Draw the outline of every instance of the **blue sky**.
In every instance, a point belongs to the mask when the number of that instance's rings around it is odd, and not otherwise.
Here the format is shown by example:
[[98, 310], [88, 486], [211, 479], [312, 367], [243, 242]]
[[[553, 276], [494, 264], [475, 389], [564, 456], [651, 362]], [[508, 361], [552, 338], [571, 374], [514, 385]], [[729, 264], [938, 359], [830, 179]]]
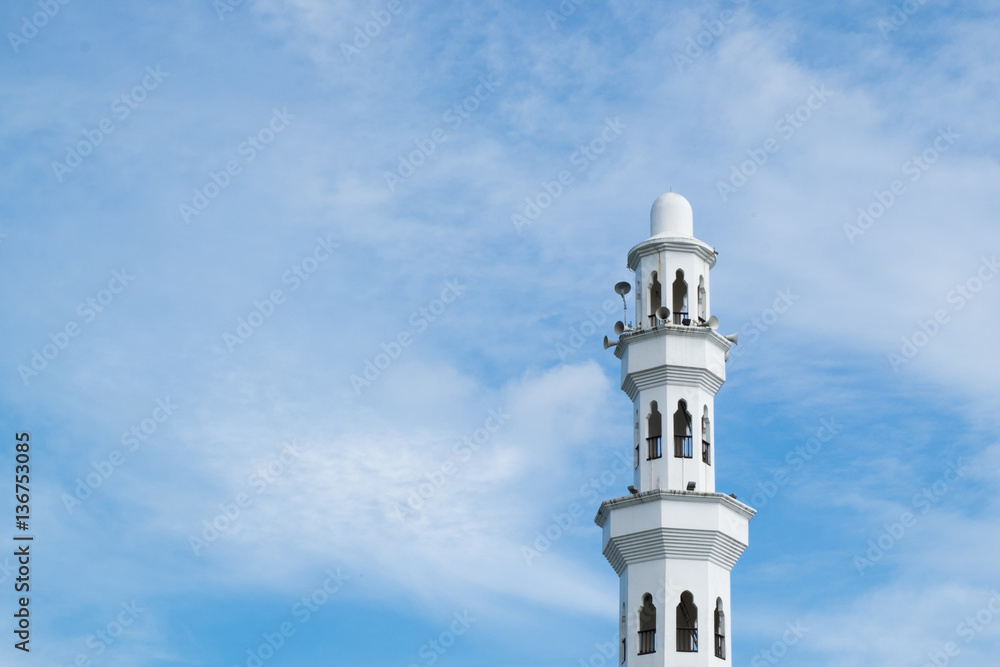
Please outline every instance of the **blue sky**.
[[[714, 315], [742, 336], [716, 404], [717, 487], [757, 506], [749, 548], [733, 572], [733, 664], [839, 666], [951, 664], [992, 667], [1000, 650], [998, 575], [1000, 456], [997, 434], [998, 231], [1000, 19], [996, 2], [693, 3], [571, 2], [394, 3], [303, 0], [180, 0], [172, 3], [17, 2], [2, 9], [0, 240], [2, 470], [13, 472], [13, 432], [32, 436], [32, 650], [29, 658], [4, 645], [1, 664], [186, 665], [575, 665], [595, 660], [616, 634], [617, 578], [600, 553], [600, 531], [591, 521], [601, 500], [626, 493], [615, 456], [631, 452], [630, 402], [619, 389], [619, 362], [599, 344], [619, 314], [613, 283], [628, 279], [626, 251], [648, 236], [649, 206], [668, 188], [685, 195], [695, 210], [695, 235], [720, 250], [712, 281]], [[568, 518], [557, 539], [530, 558], [538, 533]], [[14, 606], [9, 560], [0, 559], [4, 609]], [[782, 644], [788, 625], [809, 629], [793, 644]], [[812, 440], [824, 423], [837, 426], [832, 439]], [[782, 294], [793, 304], [780, 316], [770, 309]]]

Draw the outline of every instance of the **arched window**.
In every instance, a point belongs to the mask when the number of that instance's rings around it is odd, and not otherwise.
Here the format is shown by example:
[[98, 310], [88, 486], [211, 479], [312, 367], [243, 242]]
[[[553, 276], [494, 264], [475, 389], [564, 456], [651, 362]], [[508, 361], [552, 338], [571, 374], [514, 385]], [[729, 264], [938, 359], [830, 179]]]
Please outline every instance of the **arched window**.
[[643, 604], [639, 612], [638, 655], [655, 653], [656, 608], [653, 604], [652, 596], [648, 593], [643, 596]]
[[707, 404], [704, 408], [702, 423], [702, 459], [705, 464], [711, 465], [711, 426], [708, 411], [708, 407]]
[[657, 319], [655, 315], [656, 311], [661, 307], [662, 303], [661, 285], [658, 279], [657, 272], [653, 271], [651, 275], [649, 290], [649, 320], [652, 327], [657, 326]]
[[701, 322], [705, 322], [707, 318], [707, 296], [704, 284], [704, 276], [699, 276], [698, 297], [698, 317]]
[[678, 401], [678, 408], [674, 415], [674, 429], [675, 457], [680, 458], [693, 458], [692, 433], [692, 418], [690, 414], [687, 410], [687, 406], [684, 400]]
[[681, 595], [676, 613], [677, 633], [677, 652], [698, 652], [698, 629], [697, 608], [694, 603], [692, 593], [684, 591]]
[[623, 663], [626, 661], [627, 653], [627, 615], [625, 603], [623, 601], [622, 606], [620, 629], [620, 662]]
[[716, 609], [714, 613], [715, 647], [715, 656], [722, 659], [726, 659], [725, 630], [725, 615], [723, 609], [723, 603], [721, 598], [717, 598]]
[[640, 432], [639, 409], [635, 410], [634, 435], [635, 445], [634, 464], [634, 468], [638, 469], [640, 462]]
[[647, 460], [657, 459], [662, 456], [662, 416], [657, 407], [657, 404], [654, 400], [650, 405], [650, 413], [648, 418], [647, 439], [647, 445], [648, 449]]
[[674, 324], [682, 324], [684, 319], [688, 319], [688, 286], [684, 279], [684, 273], [681, 269], [676, 272], [676, 279], [673, 284], [672, 291], [674, 318]]

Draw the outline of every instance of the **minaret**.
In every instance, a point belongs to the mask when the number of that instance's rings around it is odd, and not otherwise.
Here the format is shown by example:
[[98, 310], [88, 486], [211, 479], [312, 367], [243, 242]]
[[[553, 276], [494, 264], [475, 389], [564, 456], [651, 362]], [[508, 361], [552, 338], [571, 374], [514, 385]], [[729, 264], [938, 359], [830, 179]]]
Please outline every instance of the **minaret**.
[[[628, 251], [628, 268], [635, 272], [635, 328], [616, 324], [619, 341], [606, 341], [622, 362], [622, 389], [633, 401], [634, 484], [630, 495], [603, 502], [595, 520], [603, 531], [603, 552], [620, 578], [620, 663], [628, 667], [713, 666], [731, 665], [731, 616], [730, 571], [748, 545], [748, 523], [756, 512], [731, 496], [714, 492], [718, 448], [713, 436], [714, 397], [725, 381], [725, 362], [737, 336], [724, 337], [715, 331], [719, 321], [711, 315], [709, 273], [718, 256], [714, 249], [693, 237], [693, 212], [687, 199], [673, 192], [657, 198], [651, 210], [651, 236]], [[619, 293], [628, 293], [627, 284], [619, 286]]]

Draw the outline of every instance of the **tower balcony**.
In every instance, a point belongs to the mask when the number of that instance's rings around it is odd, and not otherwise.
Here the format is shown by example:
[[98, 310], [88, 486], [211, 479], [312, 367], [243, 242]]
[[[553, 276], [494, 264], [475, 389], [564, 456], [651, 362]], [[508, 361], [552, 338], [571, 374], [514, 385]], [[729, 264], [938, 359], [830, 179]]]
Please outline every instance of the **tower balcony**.
[[[668, 320], [661, 320], [654, 314], [648, 316], [649, 329], [654, 329], [671, 324], [679, 326], [691, 326], [692, 322], [687, 311], [679, 311], [673, 313]], [[705, 322], [700, 320], [699, 325], [704, 326]]]
[[676, 628], [677, 638], [677, 645], [676, 650], [679, 652], [698, 652], [698, 632], [697, 628]]
[[603, 530], [603, 553], [620, 576], [629, 564], [660, 560], [677, 560], [709, 562], [729, 572], [748, 545], [748, 525], [755, 513], [753, 509], [725, 494], [678, 491], [655, 489], [606, 501], [601, 505], [594, 522]]
[[641, 655], [651, 654], [656, 652], [655, 645], [655, 629], [639, 631], [638, 635], [639, 641], [638, 654]]
[[662, 457], [662, 436], [656, 435], [658, 436], [652, 436], [647, 438], [647, 460], [658, 459]]
[[674, 435], [674, 454], [675, 458], [693, 458], [693, 451], [692, 436]]
[[726, 357], [733, 344], [710, 327], [694, 324], [688, 326], [670, 324], [623, 333], [615, 350], [616, 356], [622, 360], [621, 388], [634, 400], [640, 390], [670, 384], [700, 387], [714, 396], [725, 382], [725, 369]]
[[715, 655], [717, 658], [726, 659], [725, 641], [725, 636], [717, 632], [715, 634]]

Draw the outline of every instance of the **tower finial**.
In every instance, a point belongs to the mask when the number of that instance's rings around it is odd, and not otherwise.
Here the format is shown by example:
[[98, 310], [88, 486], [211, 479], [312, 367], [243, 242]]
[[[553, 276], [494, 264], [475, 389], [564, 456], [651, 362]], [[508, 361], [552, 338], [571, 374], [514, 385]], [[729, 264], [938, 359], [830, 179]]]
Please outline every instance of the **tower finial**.
[[693, 212], [690, 204], [681, 194], [670, 192], [660, 196], [653, 204], [650, 214], [651, 236], [693, 237]]

